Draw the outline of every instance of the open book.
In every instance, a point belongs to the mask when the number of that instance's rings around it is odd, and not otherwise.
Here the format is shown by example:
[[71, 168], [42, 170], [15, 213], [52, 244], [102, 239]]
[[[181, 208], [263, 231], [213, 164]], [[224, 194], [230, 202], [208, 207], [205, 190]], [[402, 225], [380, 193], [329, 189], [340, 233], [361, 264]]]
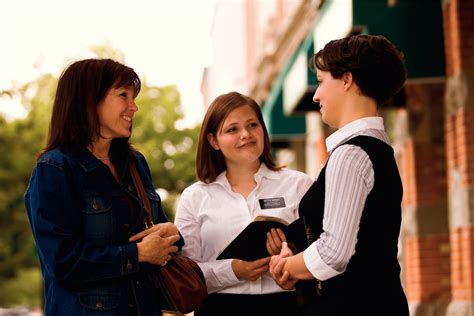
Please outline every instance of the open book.
[[267, 234], [273, 228], [280, 228], [285, 234], [289, 247], [294, 251], [299, 250], [303, 250], [308, 246], [304, 223], [301, 218], [289, 224], [283, 219], [269, 216], [257, 216], [254, 220], [237, 235], [220, 253], [217, 257], [217, 260], [234, 258], [246, 261], [252, 261], [269, 256], [266, 246]]

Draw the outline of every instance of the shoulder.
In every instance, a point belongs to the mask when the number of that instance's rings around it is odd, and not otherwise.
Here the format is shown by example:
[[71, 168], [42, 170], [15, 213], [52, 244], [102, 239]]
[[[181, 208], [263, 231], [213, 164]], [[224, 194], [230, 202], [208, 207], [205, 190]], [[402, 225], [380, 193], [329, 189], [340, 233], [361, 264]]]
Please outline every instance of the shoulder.
[[134, 151], [133, 154], [136, 159], [138, 163], [143, 164], [147, 164], [146, 158], [145, 157], [142, 153], [138, 151]]
[[366, 151], [361, 147], [357, 145], [353, 144], [344, 144], [337, 147], [330, 155], [327, 165], [328, 169], [334, 172], [350, 172], [350, 170], [357, 170], [361, 174], [366, 174], [369, 170], [373, 168], [370, 158]]
[[71, 160], [74, 160], [71, 155], [64, 153], [62, 150], [58, 149], [53, 149], [44, 153], [39, 157], [37, 161], [37, 165], [48, 165], [55, 166], [59, 168], [63, 168], [66, 165], [70, 164]]
[[221, 190], [222, 185], [215, 181], [211, 183], [205, 183], [201, 181], [197, 181], [184, 189], [181, 195], [180, 199], [190, 199], [194, 201], [202, 201], [208, 198], [217, 197], [222, 197], [225, 191]]
[[150, 171], [148, 163], [145, 157], [142, 153], [138, 151], [134, 151], [133, 154], [134, 157], [136, 162], [139, 169], [143, 168], [148, 172], [146, 173], [150, 173]]
[[300, 171], [295, 170], [291, 169], [284, 167], [286, 168], [283, 168], [278, 171], [271, 171], [277, 174], [279, 178], [279, 180], [287, 181], [288, 182], [305, 182], [312, 183], [313, 181], [310, 176]]
[[197, 181], [189, 186], [183, 190], [182, 195], [183, 196], [196, 196], [208, 193], [211, 189], [213, 187], [217, 184], [213, 183], [207, 184], [206, 183], [199, 181]]

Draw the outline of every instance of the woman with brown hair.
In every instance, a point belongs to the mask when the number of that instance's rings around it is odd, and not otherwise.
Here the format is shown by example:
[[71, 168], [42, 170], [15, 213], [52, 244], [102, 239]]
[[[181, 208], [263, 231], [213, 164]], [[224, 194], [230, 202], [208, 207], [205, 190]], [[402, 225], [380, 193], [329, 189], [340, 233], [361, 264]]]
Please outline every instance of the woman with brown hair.
[[268, 266], [270, 255], [280, 253], [281, 242], [285, 237], [282, 231], [273, 229], [267, 233], [267, 256], [253, 261], [245, 261], [237, 259], [215, 260], [220, 251], [257, 216], [262, 215], [281, 218], [290, 223], [298, 218], [297, 204], [312, 182], [308, 176], [302, 173], [277, 166], [272, 158], [269, 136], [258, 104], [251, 98], [236, 92], [230, 92], [216, 98], [209, 107], [202, 124], [199, 140], [196, 165], [197, 176], [200, 181], [184, 190], [178, 204], [175, 222], [186, 241], [182, 252], [196, 261], [204, 273], [210, 295], [202, 308], [195, 312], [196, 315], [290, 315], [296, 308], [295, 293], [281, 290], [268, 273]]
[[[176, 252], [183, 243], [174, 224], [168, 223], [152, 181], [150, 170], [144, 157], [130, 145], [130, 139], [134, 115], [138, 108], [135, 101], [141, 87], [140, 80], [133, 69], [109, 59], [88, 59], [73, 63], [64, 71], [59, 80], [54, 103], [47, 145], [38, 158], [25, 195], [25, 204], [38, 251], [44, 282], [46, 315], [161, 315], [162, 303], [146, 272], [146, 264], [163, 265], [170, 259], [170, 253]], [[139, 190], [144, 190], [149, 202], [140, 199]], [[135, 235], [150, 226], [154, 226], [140, 235]], [[128, 240], [134, 235], [133, 242]]]
[[329, 42], [313, 58], [319, 84], [313, 99], [319, 106], [323, 122], [338, 130], [326, 139], [329, 157], [318, 178], [299, 203], [300, 216], [304, 217], [311, 245], [301, 253], [294, 255], [284, 247], [280, 255], [271, 257], [270, 269], [273, 277], [284, 289], [291, 289], [300, 280], [312, 280], [316, 294], [308, 298], [311, 303], [305, 308], [304, 315], [386, 315], [401, 316], [408, 315], [408, 304], [400, 281], [400, 266], [397, 258], [401, 219], [402, 184], [392, 148], [382, 118], [378, 114], [378, 108], [384, 106], [402, 87], [406, 78], [406, 70], [402, 53], [383, 36], [369, 35], [358, 35]]

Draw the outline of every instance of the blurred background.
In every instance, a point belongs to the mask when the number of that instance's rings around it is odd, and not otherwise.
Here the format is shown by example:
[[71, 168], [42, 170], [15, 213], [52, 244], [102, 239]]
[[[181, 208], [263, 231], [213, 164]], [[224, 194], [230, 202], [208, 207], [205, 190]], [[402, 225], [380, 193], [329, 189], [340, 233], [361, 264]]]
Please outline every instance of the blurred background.
[[390, 39], [405, 55], [409, 77], [404, 88], [381, 112], [394, 147], [404, 187], [402, 232], [399, 245], [403, 284], [409, 300], [411, 315], [474, 315], [474, 111], [474, 0], [229, 0], [85, 1], [17, 0], [3, 4], [0, 26], [3, 31], [0, 67], [0, 233], [0, 308], [0, 314], [41, 314], [42, 282], [33, 241], [23, 205], [23, 195], [37, 154], [45, 143], [55, 84], [63, 68], [74, 60], [90, 57], [114, 58], [134, 68], [143, 80], [143, 88], [137, 100], [140, 109], [134, 120], [133, 142], [145, 155], [151, 167], [155, 184], [171, 220], [179, 193], [195, 180], [194, 161], [199, 125], [206, 107], [217, 95], [234, 90], [250, 95], [261, 104], [277, 161], [316, 177], [327, 156], [324, 139], [334, 131], [322, 124], [318, 110], [311, 100], [317, 85], [308, 63], [310, 57], [330, 40], [354, 34], [381, 34]]

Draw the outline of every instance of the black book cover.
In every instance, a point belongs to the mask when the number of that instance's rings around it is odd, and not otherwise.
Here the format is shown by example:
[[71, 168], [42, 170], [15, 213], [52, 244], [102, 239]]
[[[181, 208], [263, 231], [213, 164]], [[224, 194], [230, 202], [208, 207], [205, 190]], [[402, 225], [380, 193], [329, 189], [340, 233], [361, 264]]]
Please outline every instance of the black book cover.
[[290, 224], [279, 218], [264, 216], [257, 216], [254, 220], [237, 235], [218, 256], [216, 260], [225, 259], [240, 259], [246, 261], [252, 261], [269, 256], [266, 246], [267, 234], [272, 228], [280, 228], [285, 234], [289, 247], [295, 253], [302, 251], [308, 246], [304, 223], [301, 218], [296, 220]]

